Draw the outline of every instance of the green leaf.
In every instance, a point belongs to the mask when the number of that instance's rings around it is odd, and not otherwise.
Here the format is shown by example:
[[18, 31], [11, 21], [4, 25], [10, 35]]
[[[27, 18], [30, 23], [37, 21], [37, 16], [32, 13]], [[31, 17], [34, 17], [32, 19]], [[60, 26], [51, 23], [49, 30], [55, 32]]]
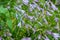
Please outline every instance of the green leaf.
[[29, 0], [29, 3], [33, 3], [34, 0]]
[[12, 20], [10, 19], [8, 19], [7, 22], [8, 27], [11, 29], [12, 29]]
[[55, 4], [56, 2], [56, 0], [50, 0]]
[[23, 10], [28, 11], [29, 7], [25, 5], [23, 5], [22, 8]]
[[41, 2], [43, 6], [45, 2], [45, 0], [39, 0], [40, 2], [40, 4]]
[[7, 11], [7, 9], [2, 6], [0, 6], [0, 13], [6, 13]]

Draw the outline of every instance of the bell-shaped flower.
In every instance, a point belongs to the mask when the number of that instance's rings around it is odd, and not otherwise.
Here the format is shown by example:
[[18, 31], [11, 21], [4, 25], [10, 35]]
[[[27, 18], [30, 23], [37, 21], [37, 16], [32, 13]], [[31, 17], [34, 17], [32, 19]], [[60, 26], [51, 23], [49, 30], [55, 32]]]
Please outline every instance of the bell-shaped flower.
[[31, 40], [31, 38], [29, 37], [25, 37], [25, 38], [20, 39], [22, 40]]
[[26, 6], [27, 4], [28, 6], [29, 0], [23, 0], [23, 2]]

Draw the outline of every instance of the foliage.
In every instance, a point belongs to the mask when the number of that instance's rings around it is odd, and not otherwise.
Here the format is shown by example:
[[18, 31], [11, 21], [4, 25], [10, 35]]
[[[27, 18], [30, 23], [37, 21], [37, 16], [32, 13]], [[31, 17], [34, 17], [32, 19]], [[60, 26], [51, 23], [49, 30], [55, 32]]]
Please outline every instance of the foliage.
[[40, 40], [41, 37], [41, 40], [47, 40], [45, 39], [56, 40], [54, 39], [58, 40], [57, 39], [59, 40], [60, 39], [59, 35], [60, 37], [60, 8], [59, 10], [60, 6], [58, 6], [60, 5], [56, 6], [56, 0], [52, 1], [54, 0], [49, 1], [45, 0], [28, 0], [30, 1], [26, 0], [0, 0], [0, 40], [2, 37], [2, 40], [23, 40], [23, 38], [28, 37], [26, 38], [30, 37], [31, 39], [32, 40]]

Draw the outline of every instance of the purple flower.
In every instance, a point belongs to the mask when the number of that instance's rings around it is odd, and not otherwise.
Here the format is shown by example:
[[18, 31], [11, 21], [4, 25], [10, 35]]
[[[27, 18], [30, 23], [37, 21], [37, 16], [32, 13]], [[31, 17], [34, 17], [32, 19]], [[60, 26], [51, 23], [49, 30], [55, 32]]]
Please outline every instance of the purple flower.
[[0, 37], [0, 40], [2, 40], [2, 37]]
[[12, 36], [12, 34], [10, 33], [6, 33], [6, 36]]
[[26, 6], [27, 4], [28, 6], [29, 0], [23, 0], [23, 2]]
[[54, 10], [58, 10], [58, 9], [52, 2], [51, 4], [51, 8]]
[[40, 0], [35, 0], [33, 1], [38, 2]]
[[30, 5], [30, 11], [34, 10], [36, 8], [37, 4], [35, 3], [31, 4]]
[[58, 39], [60, 36], [58, 33], [54, 33], [52, 34], [55, 39], [58, 40]]
[[38, 35], [38, 39], [41, 39], [41, 35]]
[[48, 11], [46, 12], [47, 16], [52, 16], [52, 13], [51, 15]]
[[22, 40], [31, 40], [31, 38], [27, 37], [25, 38], [20, 39]]
[[21, 9], [20, 8], [15, 6], [14, 8], [18, 11], [24, 13], [25, 13], [25, 11]]
[[19, 8], [15, 6], [14, 8], [18, 11], [21, 11], [20, 8]]
[[34, 17], [32, 16], [28, 16], [28, 17], [31, 21]]
[[41, 9], [43, 9], [38, 6], [37, 7], [37, 8], [40, 12]]
[[49, 39], [46, 35], [46, 38], [43, 40], [49, 40]]
[[51, 31], [47, 31], [47, 33], [51, 35], [53, 33]]
[[54, 20], [57, 22], [59, 21], [57, 20], [59, 20], [56, 16]]
[[21, 22], [20, 23], [19, 21], [18, 26], [21, 27]]

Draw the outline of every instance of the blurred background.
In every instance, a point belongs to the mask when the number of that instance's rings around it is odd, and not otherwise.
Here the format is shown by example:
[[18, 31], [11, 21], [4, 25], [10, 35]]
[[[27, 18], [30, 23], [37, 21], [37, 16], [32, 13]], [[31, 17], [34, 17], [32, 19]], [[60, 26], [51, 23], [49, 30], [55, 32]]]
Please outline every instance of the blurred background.
[[60, 0], [0, 0], [0, 40], [60, 40]]

